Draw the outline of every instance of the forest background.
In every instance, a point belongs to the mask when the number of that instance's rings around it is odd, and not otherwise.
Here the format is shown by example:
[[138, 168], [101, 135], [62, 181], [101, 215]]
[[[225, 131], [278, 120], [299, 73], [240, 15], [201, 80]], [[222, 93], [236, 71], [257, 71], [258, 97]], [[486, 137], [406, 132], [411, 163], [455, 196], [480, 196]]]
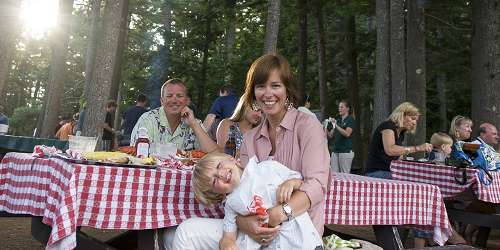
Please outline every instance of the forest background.
[[[254, 60], [265, 53], [276, 52], [286, 57], [294, 69], [301, 91], [312, 96], [312, 110], [317, 110], [323, 117], [336, 116], [338, 103], [342, 98], [351, 101], [358, 126], [355, 135], [356, 167], [362, 167], [372, 129], [389, 115], [392, 109], [403, 101], [411, 101], [419, 107], [422, 113], [416, 135], [409, 139], [409, 143], [422, 143], [435, 131], [447, 131], [451, 117], [458, 114], [471, 116], [476, 124], [487, 121], [500, 126], [500, 105], [499, 0], [451, 1], [411, 0], [192, 0], [2, 0], [0, 5], [0, 102], [10, 119], [10, 134], [31, 136], [37, 127], [36, 137], [52, 137], [59, 114], [68, 118], [86, 103], [88, 112], [85, 119], [83, 135], [100, 136], [102, 132], [98, 121], [104, 121], [106, 100], [113, 99], [119, 103], [118, 116], [128, 106], [133, 105], [135, 96], [140, 92], [147, 94], [153, 107], [159, 106], [159, 89], [165, 80], [173, 77], [185, 79], [199, 118], [203, 120], [221, 85], [231, 83], [242, 94], [247, 70]], [[48, 10], [51, 6], [57, 18], [53, 27], [38, 33], [28, 29], [25, 20], [35, 20], [32, 16]], [[36, 2], [43, 3], [23, 20], [22, 13]]]

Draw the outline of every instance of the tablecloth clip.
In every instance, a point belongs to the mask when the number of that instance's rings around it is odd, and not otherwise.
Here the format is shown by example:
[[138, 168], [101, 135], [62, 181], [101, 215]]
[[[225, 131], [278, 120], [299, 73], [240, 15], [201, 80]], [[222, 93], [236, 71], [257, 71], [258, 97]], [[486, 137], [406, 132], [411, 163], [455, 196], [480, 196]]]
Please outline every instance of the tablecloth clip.
[[466, 185], [467, 183], [467, 177], [466, 168], [458, 167], [456, 167], [455, 170], [462, 170], [462, 176], [460, 181], [455, 174], [455, 176], [454, 177], [455, 181], [459, 183], [461, 185]]

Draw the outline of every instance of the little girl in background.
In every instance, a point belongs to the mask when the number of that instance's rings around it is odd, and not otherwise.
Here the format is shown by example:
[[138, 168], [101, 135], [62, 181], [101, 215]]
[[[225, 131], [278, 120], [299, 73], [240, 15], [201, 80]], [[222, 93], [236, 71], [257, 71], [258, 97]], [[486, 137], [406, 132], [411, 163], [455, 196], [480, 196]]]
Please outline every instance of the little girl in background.
[[451, 153], [452, 150], [453, 140], [448, 134], [441, 132], [437, 132], [432, 135], [430, 141], [433, 147], [433, 149], [430, 154], [429, 159], [431, 161], [437, 163], [443, 164], [445, 163], [445, 159], [449, 157]]
[[[269, 160], [257, 163], [256, 157], [252, 157], [243, 171], [236, 160], [227, 154], [217, 153], [210, 153], [201, 159], [197, 164], [193, 173], [193, 188], [197, 200], [204, 205], [212, 205], [221, 203], [225, 200], [225, 216], [223, 220], [223, 232], [219, 245], [219, 249], [260, 249], [261, 243], [255, 241], [247, 235], [242, 233], [237, 234], [236, 215], [260, 214], [264, 219], [267, 214], [266, 208], [272, 207], [276, 204], [286, 204], [290, 198], [293, 191], [298, 189], [302, 182], [302, 177], [299, 172], [293, 171], [276, 161]], [[290, 218], [281, 225], [267, 225], [271, 227], [280, 226], [278, 237], [271, 242], [262, 241], [265, 245], [269, 244], [266, 249], [322, 249], [322, 241], [307, 212], [293, 218]]]

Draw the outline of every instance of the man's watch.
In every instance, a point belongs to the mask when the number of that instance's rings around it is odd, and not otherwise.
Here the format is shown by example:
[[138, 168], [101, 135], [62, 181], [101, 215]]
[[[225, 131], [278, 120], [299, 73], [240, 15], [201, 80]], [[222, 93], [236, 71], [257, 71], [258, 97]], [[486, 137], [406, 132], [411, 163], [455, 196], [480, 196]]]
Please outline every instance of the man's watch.
[[282, 207], [283, 211], [287, 218], [287, 221], [291, 221], [293, 218], [292, 209], [290, 205], [286, 203], [282, 203]]

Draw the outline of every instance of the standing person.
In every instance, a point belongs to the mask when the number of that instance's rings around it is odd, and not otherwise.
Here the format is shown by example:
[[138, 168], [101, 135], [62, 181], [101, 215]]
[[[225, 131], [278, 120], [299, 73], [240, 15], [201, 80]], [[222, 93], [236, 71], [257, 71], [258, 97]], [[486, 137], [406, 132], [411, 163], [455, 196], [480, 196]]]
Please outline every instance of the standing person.
[[203, 123], [204, 127], [208, 129], [208, 133], [213, 140], [216, 140], [216, 136], [217, 128], [219, 124], [222, 119], [229, 118], [233, 113], [236, 106], [238, 102], [238, 97], [234, 93], [233, 87], [230, 85], [225, 85], [220, 88], [219, 93], [219, 97], [215, 100], [210, 109]]
[[114, 113], [116, 109], [117, 105], [115, 101], [111, 100], [107, 102], [106, 108], [106, 112], [105, 121], [103, 124], [103, 133], [102, 137], [103, 145], [102, 151], [111, 151], [114, 147], [115, 140], [115, 136], [116, 132], [113, 127], [114, 121]]
[[235, 158], [239, 159], [239, 153], [240, 149], [243, 139], [243, 135], [254, 127], [260, 124], [262, 114], [260, 110], [253, 110], [249, 105], [245, 105], [243, 95], [240, 99], [237, 105], [233, 114], [230, 118], [223, 119], [220, 124], [217, 131], [217, 144], [221, 150], [219, 151], [224, 151], [224, 148], [229, 139], [232, 139], [235, 143], [235, 152], [236, 150]]
[[161, 143], [172, 143], [176, 145], [178, 149], [185, 150], [200, 149], [206, 152], [211, 152], [217, 149], [217, 145], [208, 135], [202, 125], [201, 121], [195, 118], [192, 110], [188, 107], [189, 99], [187, 88], [182, 80], [174, 78], [167, 81], [162, 85], [161, 92], [161, 106], [157, 108], [144, 113], [137, 122], [132, 131], [130, 145], [134, 146], [138, 136], [138, 129], [142, 127], [146, 128], [148, 132], [148, 138], [150, 142], [150, 148], [155, 152]]
[[[325, 200], [329, 176], [329, 156], [323, 131], [320, 122], [314, 117], [298, 111], [295, 107], [297, 98], [297, 89], [289, 63], [281, 56], [273, 54], [267, 54], [257, 59], [251, 66], [247, 74], [245, 90], [245, 102], [255, 110], [260, 109], [266, 115], [262, 123], [245, 134], [241, 150], [241, 166], [245, 167], [251, 157], [256, 157], [259, 162], [272, 159], [303, 175], [304, 181], [292, 194], [290, 200], [268, 209], [268, 216], [250, 215], [246, 216], [238, 215], [236, 219], [238, 230], [263, 245], [270, 245], [278, 234], [281, 227], [270, 228], [261, 226], [261, 222], [268, 218], [269, 225], [278, 225], [285, 221], [289, 221], [307, 211], [319, 235], [323, 235]], [[218, 242], [222, 235], [222, 220], [218, 219], [198, 218], [192, 218], [183, 222], [177, 229], [174, 241], [174, 249], [218, 249]], [[314, 246], [303, 246], [307, 248], [314, 248]]]
[[4, 112], [4, 108], [1, 104], [0, 106], [0, 135], [6, 134], [8, 131], [9, 121], [7, 116], [2, 112]]
[[140, 117], [143, 113], [147, 112], [146, 106], [147, 102], [147, 97], [141, 93], [136, 96], [136, 105], [128, 108], [124, 113], [122, 117], [123, 119], [122, 127], [123, 131], [122, 136], [123, 136], [120, 142], [120, 146], [126, 146], [130, 144], [130, 139], [132, 131], [135, 125]]
[[79, 119], [79, 113], [75, 113], [71, 119], [66, 123], [56, 132], [55, 137], [60, 140], [68, 140], [70, 135], [74, 135], [74, 129]]
[[352, 139], [354, 130], [356, 127], [355, 121], [352, 115], [350, 114], [351, 108], [347, 100], [341, 100], [338, 107], [339, 116], [335, 119], [330, 117], [330, 121], [332, 125], [332, 129], [327, 132], [329, 138], [334, 138], [333, 150], [331, 156], [331, 165], [332, 171], [336, 172], [345, 173], [350, 173], [352, 162], [354, 157], [353, 146], [353, 139]]
[[377, 178], [392, 179], [390, 168], [391, 161], [399, 159], [401, 156], [417, 152], [432, 152], [432, 144], [426, 143], [416, 146], [403, 146], [403, 143], [406, 133], [415, 134], [417, 122], [420, 115], [419, 110], [411, 103], [407, 102], [403, 102], [393, 110], [388, 120], [381, 123], [375, 130], [371, 141], [369, 145], [368, 159], [366, 164], [367, 174], [365, 175]]

